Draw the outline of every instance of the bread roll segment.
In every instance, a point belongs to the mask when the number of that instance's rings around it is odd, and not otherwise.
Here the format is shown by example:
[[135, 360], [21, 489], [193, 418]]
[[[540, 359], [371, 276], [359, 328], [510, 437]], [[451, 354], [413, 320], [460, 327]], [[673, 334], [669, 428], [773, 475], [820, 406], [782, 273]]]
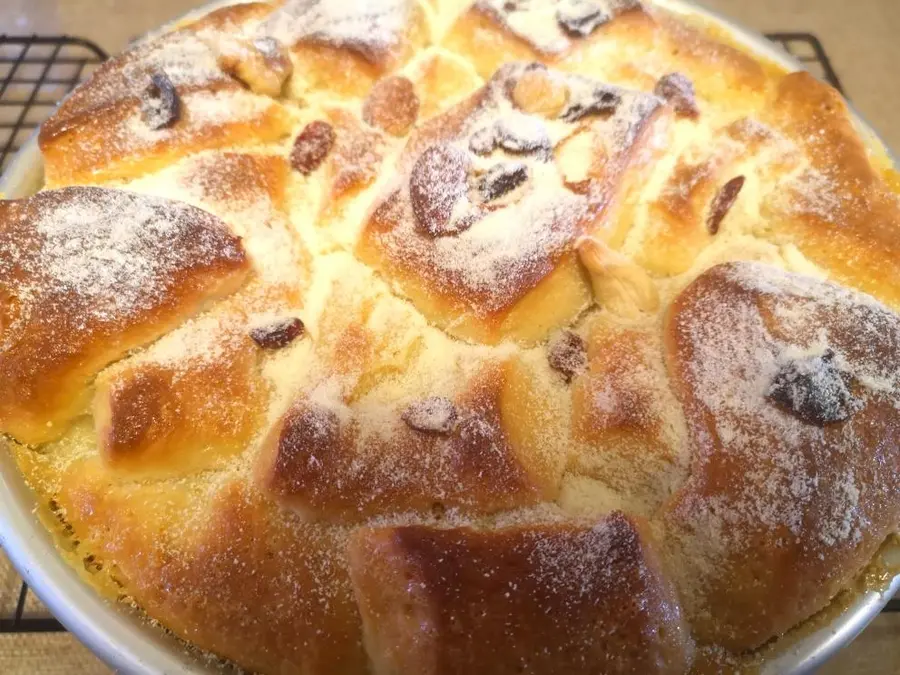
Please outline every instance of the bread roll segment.
[[731, 42], [721, 29], [638, 0], [261, 0], [228, 5], [150, 36], [103, 65], [64, 102], [39, 133], [47, 185], [29, 199], [0, 201], [0, 432], [23, 473], [60, 525], [60, 548], [99, 590], [134, 604], [188, 643], [255, 673], [377, 674], [738, 672], [852, 583], [886, 537], [900, 527], [900, 282], [900, 202], [877, 149], [861, 138], [840, 95], [805, 73], [786, 73]]
[[644, 526], [616, 511], [595, 524], [555, 524], [522, 526], [486, 531], [409, 526], [363, 529], [355, 534], [349, 545], [350, 572], [362, 616], [367, 649], [376, 675], [469, 673], [484, 670], [494, 673], [684, 673], [690, 661], [692, 646], [673, 589], [663, 576]]
[[691, 284], [672, 305], [666, 326], [667, 356], [670, 373], [685, 410], [692, 446], [692, 474], [666, 509], [665, 518], [682, 562], [682, 591], [698, 637], [738, 650], [753, 648], [817, 611], [858, 573], [900, 521], [900, 416], [900, 318], [870, 297], [838, 286], [753, 263], [732, 263], [711, 268]]
[[6, 384], [0, 397], [0, 416], [4, 430], [21, 442], [37, 443], [61, 437], [72, 419], [82, 413], [89, 394], [89, 381], [107, 364], [160, 337], [212, 301], [234, 292], [248, 275], [248, 263], [239, 241], [217, 217], [186, 204], [129, 192], [90, 187], [72, 187], [41, 192], [26, 199], [0, 202], [0, 295], [4, 300], [3, 343], [0, 352], [0, 371]]

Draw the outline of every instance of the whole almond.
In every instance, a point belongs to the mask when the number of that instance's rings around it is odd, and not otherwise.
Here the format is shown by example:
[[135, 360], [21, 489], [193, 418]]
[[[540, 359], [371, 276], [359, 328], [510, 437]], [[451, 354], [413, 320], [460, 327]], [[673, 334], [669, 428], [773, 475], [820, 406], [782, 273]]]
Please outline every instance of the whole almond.
[[372, 126], [380, 129], [393, 136], [400, 137], [406, 135], [415, 123], [419, 112], [419, 100], [412, 83], [407, 77], [393, 75], [381, 79], [374, 85], [364, 103], [362, 114], [364, 121]]
[[540, 115], [547, 118], [553, 118], [557, 117], [568, 101], [568, 86], [558, 78], [554, 78], [545, 68], [535, 68], [526, 71], [520, 76], [513, 89], [512, 95], [513, 101], [519, 109], [528, 113]]

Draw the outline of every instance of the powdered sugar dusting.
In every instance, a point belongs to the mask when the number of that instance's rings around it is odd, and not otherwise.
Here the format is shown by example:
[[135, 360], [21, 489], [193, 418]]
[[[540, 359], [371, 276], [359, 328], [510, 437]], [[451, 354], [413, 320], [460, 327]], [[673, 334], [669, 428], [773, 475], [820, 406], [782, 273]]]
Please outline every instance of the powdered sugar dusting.
[[788, 200], [784, 206], [787, 212], [793, 214], [807, 214], [815, 216], [829, 222], [834, 222], [840, 218], [840, 214], [844, 207], [844, 201], [849, 198], [841, 195], [833, 179], [818, 171], [809, 169], [788, 182], [786, 186], [787, 192], [783, 198]]
[[[429, 166], [428, 174], [413, 173], [409, 179], [416, 192], [430, 195], [429, 204], [455, 204], [449, 223], [462, 226], [446, 228], [453, 236], [429, 236], [418, 226], [414, 198], [405, 187], [389, 196], [375, 211], [373, 239], [389, 259], [413, 270], [442, 294], [461, 297], [468, 310], [481, 317], [508, 308], [553, 270], [558, 260], [573, 249], [574, 241], [605, 204], [620, 177], [625, 155], [637, 140], [639, 130], [662, 102], [657, 97], [601, 84], [585, 77], [563, 76], [575, 95], [608, 88], [622, 105], [604, 115], [585, 115], [577, 124], [525, 114], [514, 106], [509, 95], [517, 78], [533, 66], [517, 63], [504, 66], [475, 98], [470, 112], [452, 128], [440, 130], [440, 140], [469, 162], [448, 162], [444, 174], [439, 166]], [[553, 147], [581, 127], [586, 121], [607, 158], [605, 175], [591, 180], [585, 194], [568, 189], [553, 156]], [[470, 186], [504, 159], [513, 160], [527, 168], [528, 179], [504, 197], [482, 209]], [[425, 141], [414, 137], [409, 152], [425, 150]], [[469, 193], [467, 198], [459, 173], [469, 173]], [[400, 163], [417, 168], [408, 156]], [[425, 191], [421, 181], [429, 182]]]
[[158, 129], [152, 129], [144, 121], [138, 110], [126, 119], [120, 133], [113, 143], [120, 151], [154, 145], [177, 137], [184, 134], [186, 126], [194, 131], [208, 127], [245, 122], [259, 118], [274, 105], [270, 99], [239, 90], [226, 90], [215, 92], [201, 91], [186, 95], [182, 100], [182, 106], [185, 122], [181, 125]]
[[413, 5], [411, 0], [289, 0], [273, 12], [261, 26], [261, 32], [289, 45], [306, 42], [321, 43], [337, 47], [345, 47], [358, 52], [371, 62], [380, 62], [391, 48], [398, 44], [405, 31]]
[[60, 113], [64, 116], [98, 108], [124, 101], [139, 98], [150, 83], [151, 74], [163, 72], [181, 93], [215, 85], [226, 85], [233, 82], [218, 66], [216, 56], [206, 43], [190, 31], [182, 30], [173, 32], [145, 42], [140, 43], [102, 66], [61, 108]]
[[548, 55], [556, 55], [568, 50], [579, 37], [564, 28], [560, 21], [560, 17], [571, 11], [574, 5], [586, 5], [586, 10], [598, 13], [598, 19], [593, 26], [599, 27], [619, 14], [638, 5], [634, 0], [479, 0], [474, 4], [477, 8], [497, 21], [513, 34], [529, 43], [534, 49]]
[[638, 544], [636, 533], [632, 530], [624, 531], [608, 518], [592, 526], [572, 533], [566, 546], [561, 546], [559, 541], [551, 537], [534, 536], [533, 547], [529, 554], [530, 562], [540, 582], [548, 584], [562, 592], [578, 597], [589, 596], [596, 591], [597, 586], [615, 583], [612, 574], [617, 564], [633, 565], [635, 561], [632, 557]]
[[[411, 265], [422, 266], [423, 274], [446, 293], [462, 293], [478, 299], [473, 308], [479, 312], [490, 312], [500, 309], [551, 271], [555, 260], [570, 248], [578, 232], [578, 226], [588, 210], [585, 198], [558, 190], [536, 189], [511, 208], [495, 211], [458, 236], [433, 239], [416, 231], [410, 213], [402, 217], [394, 230], [379, 236], [380, 243], [391, 257]], [[556, 175], [541, 171], [534, 181], [545, 187]]]
[[59, 302], [69, 306], [65, 313], [74, 313], [77, 328], [120, 320], [123, 316], [135, 315], [159, 305], [174, 290], [175, 272], [204, 266], [218, 260], [241, 261], [242, 253], [221, 222], [208, 214], [181, 203], [127, 192], [89, 188], [66, 188], [57, 191], [40, 193], [22, 205], [11, 229], [22, 237], [4, 250], [0, 262], [0, 275], [25, 277], [25, 287], [17, 290], [21, 297], [39, 302]]
[[[841, 426], [818, 425], [799, 419], [770, 399], [770, 387], [783, 362], [834, 351], [836, 364], [849, 373], [868, 396], [887, 397], [895, 407], [900, 401], [900, 375], [891, 372], [878, 353], [859, 344], [900, 346], [900, 320], [869, 297], [830, 284], [755, 263], [734, 263], [716, 274], [745, 291], [739, 295], [721, 286], [707, 287], [701, 302], [691, 303], [687, 318], [678, 319], [679, 340], [692, 350], [693, 356], [685, 365], [684, 377], [701, 410], [710, 411], [703, 424], [695, 417], [692, 428], [700, 453], [695, 466], [703, 468], [695, 479], [705, 475], [706, 465], [723, 463], [726, 455], [741, 465], [740, 475], [722, 492], [682, 502], [683, 516], [719, 534], [710, 541], [726, 550], [741, 544], [726, 533], [784, 528], [797, 538], [810, 536], [829, 546], [858, 540], [862, 524], [857, 508], [859, 493], [849, 458], [867, 451], [852, 418]], [[774, 334], [761, 304], [798, 305]], [[865, 386], [870, 377], [882, 383], [876, 391]], [[723, 446], [718, 450], [711, 449], [714, 437]], [[888, 391], [883, 384], [886, 377], [893, 379]]]

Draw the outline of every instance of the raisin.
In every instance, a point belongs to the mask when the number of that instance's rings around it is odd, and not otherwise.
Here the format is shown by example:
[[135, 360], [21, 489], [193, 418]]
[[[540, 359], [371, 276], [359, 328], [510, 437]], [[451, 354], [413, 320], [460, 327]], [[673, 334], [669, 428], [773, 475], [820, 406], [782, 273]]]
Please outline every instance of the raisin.
[[497, 164], [480, 177], [477, 188], [482, 201], [487, 202], [499, 199], [520, 186], [528, 180], [528, 170], [526, 165], [520, 162], [505, 162]]
[[840, 371], [834, 362], [835, 351], [828, 349], [821, 355], [790, 361], [779, 369], [765, 394], [773, 403], [807, 423], [821, 426], [828, 423], [839, 422], [848, 419], [859, 407], [859, 402], [850, 391], [851, 377], [846, 373]]
[[587, 351], [585, 341], [578, 335], [571, 331], [563, 331], [548, 347], [548, 362], [551, 367], [561, 373], [568, 384], [573, 378], [587, 367]]
[[563, 121], [571, 123], [588, 116], [608, 116], [614, 114], [621, 102], [621, 96], [615, 91], [609, 88], [600, 86], [592, 88], [582, 92], [577, 96], [570, 97], [570, 101], [560, 116]]
[[331, 125], [326, 122], [317, 120], [310, 123], [300, 132], [295, 140], [291, 154], [291, 167], [305, 175], [309, 175], [321, 165], [333, 147], [336, 139], [335, 133]]
[[539, 120], [523, 114], [516, 114], [501, 119], [495, 125], [495, 135], [497, 144], [506, 151], [515, 154], [536, 154], [548, 160], [552, 152], [552, 144], [545, 125]]
[[169, 127], [179, 119], [181, 110], [181, 103], [177, 92], [171, 80], [165, 72], [161, 71], [151, 75], [150, 82], [142, 93], [141, 102], [141, 113], [143, 122], [152, 130], [157, 130]]
[[654, 93], [673, 105], [677, 115], [686, 117], [695, 118], [699, 115], [693, 83], [683, 74], [676, 72], [661, 76], [654, 89]]
[[372, 126], [380, 129], [395, 137], [405, 136], [415, 123], [419, 112], [419, 100], [412, 83], [407, 77], [392, 75], [379, 80], [373, 87], [366, 99], [363, 106], [362, 114], [364, 121]]
[[456, 425], [457, 413], [454, 403], [447, 398], [432, 396], [411, 404], [404, 412], [401, 417], [411, 428], [420, 431], [441, 434], [449, 434]]
[[288, 345], [305, 332], [305, 326], [299, 318], [294, 317], [276, 321], [269, 324], [251, 329], [250, 335], [256, 344], [265, 349], [279, 349]]
[[712, 200], [709, 213], [707, 220], [707, 228], [710, 233], [714, 235], [718, 232], [722, 221], [736, 200], [742, 188], [745, 181], [744, 176], [738, 176], [731, 179], [722, 186]]
[[488, 155], [495, 149], [497, 141], [495, 128], [492, 124], [476, 132], [470, 137], [469, 144], [469, 149], [474, 153], [481, 156]]
[[413, 167], [410, 178], [410, 201], [418, 228], [433, 237], [456, 234], [470, 227], [474, 222], [473, 217], [454, 218], [454, 209], [459, 200], [467, 199], [468, 185], [469, 158], [466, 153], [448, 144], [440, 144], [428, 147], [417, 160]]
[[611, 17], [597, 4], [588, 0], [564, 0], [558, 7], [556, 14], [557, 21], [566, 33], [574, 37], [586, 37], [600, 26], [608, 22]]

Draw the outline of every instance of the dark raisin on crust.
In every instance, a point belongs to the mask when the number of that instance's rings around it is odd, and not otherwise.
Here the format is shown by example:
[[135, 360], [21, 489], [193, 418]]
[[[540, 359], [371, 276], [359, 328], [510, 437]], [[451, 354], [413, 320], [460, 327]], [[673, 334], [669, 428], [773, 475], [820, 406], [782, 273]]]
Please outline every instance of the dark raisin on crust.
[[304, 333], [306, 328], [300, 318], [293, 317], [276, 321], [269, 324], [251, 329], [250, 336], [257, 345], [265, 349], [279, 349], [288, 345]]
[[474, 217], [464, 217], [454, 218], [454, 208], [461, 199], [468, 200], [468, 176], [470, 161], [465, 152], [447, 144], [437, 144], [427, 148], [417, 160], [412, 168], [409, 187], [411, 204], [417, 228], [424, 233], [434, 237], [456, 234], [469, 228], [474, 222]]
[[571, 331], [562, 331], [550, 344], [548, 350], [548, 362], [551, 367], [562, 374], [566, 382], [570, 382], [577, 375], [584, 371], [587, 365], [587, 349], [585, 341], [578, 335]]
[[841, 371], [834, 362], [835, 353], [830, 348], [820, 355], [789, 361], [780, 367], [766, 393], [767, 398], [774, 404], [807, 423], [819, 426], [848, 419], [859, 407], [859, 403], [850, 390], [851, 376]]
[[477, 189], [482, 202], [489, 202], [499, 199], [528, 181], [528, 167], [522, 162], [504, 162], [495, 165], [478, 179]]
[[609, 21], [611, 17], [596, 3], [589, 0], [563, 0], [557, 8], [556, 19], [562, 29], [572, 37], [586, 37], [599, 27]]
[[291, 167], [304, 175], [309, 175], [319, 167], [326, 158], [334, 145], [336, 138], [335, 133], [331, 125], [326, 122], [318, 120], [308, 123], [295, 139], [291, 155]]
[[560, 116], [563, 121], [571, 123], [588, 116], [609, 116], [615, 113], [621, 102], [621, 97], [619, 93], [607, 87], [599, 86], [587, 90], [579, 95], [572, 97]]
[[180, 99], [173, 83], [164, 70], [151, 74], [149, 83], [142, 93], [140, 103], [142, 120], [151, 130], [157, 130], [169, 127], [180, 119], [181, 107]]
[[663, 76], [658, 81], [654, 89], [654, 93], [673, 105], [677, 115], [692, 118], [696, 118], [699, 114], [693, 82], [682, 73], [674, 72]]
[[455, 405], [448, 398], [433, 396], [413, 403], [408, 406], [401, 416], [404, 422], [414, 430], [438, 434], [449, 434], [455, 427], [458, 417]]
[[719, 230], [722, 221], [735, 202], [742, 188], [745, 181], [744, 176], [736, 176], [724, 184], [719, 190], [713, 199], [710, 206], [709, 214], [707, 218], [707, 229], [709, 233], [715, 235]]

